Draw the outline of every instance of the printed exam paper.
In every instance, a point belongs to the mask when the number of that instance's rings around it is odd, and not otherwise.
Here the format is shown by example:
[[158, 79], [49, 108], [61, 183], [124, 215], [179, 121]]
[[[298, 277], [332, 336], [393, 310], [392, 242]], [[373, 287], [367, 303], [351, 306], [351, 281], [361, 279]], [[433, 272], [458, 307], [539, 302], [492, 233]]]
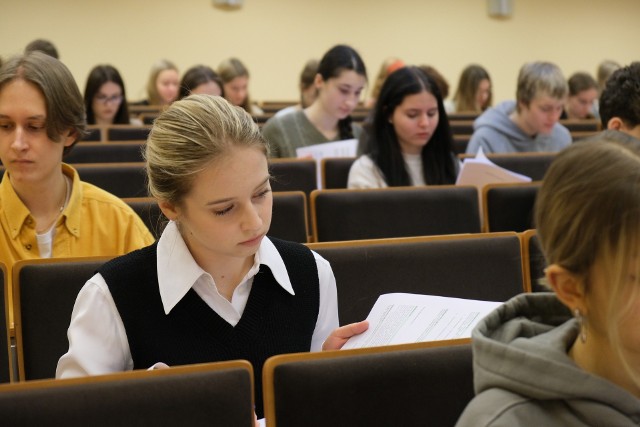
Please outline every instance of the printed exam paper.
[[363, 333], [348, 340], [342, 349], [369, 347], [387, 345], [466, 338], [470, 338], [472, 330], [479, 321], [502, 303], [425, 295], [401, 293], [383, 294], [377, 300], [367, 318], [370, 323], [369, 329]]

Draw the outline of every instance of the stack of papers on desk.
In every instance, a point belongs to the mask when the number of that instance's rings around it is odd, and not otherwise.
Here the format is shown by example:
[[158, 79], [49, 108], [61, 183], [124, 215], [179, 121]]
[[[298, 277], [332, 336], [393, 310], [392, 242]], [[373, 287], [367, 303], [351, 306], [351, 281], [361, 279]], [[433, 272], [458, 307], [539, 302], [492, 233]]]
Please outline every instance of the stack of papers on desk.
[[370, 323], [369, 329], [362, 334], [355, 336], [348, 340], [342, 349], [358, 348], [418, 342], [470, 338], [471, 332], [478, 322], [502, 303], [425, 295], [401, 293], [381, 294], [367, 318]]
[[495, 164], [488, 159], [481, 148], [480, 148], [475, 158], [466, 158], [463, 162], [456, 181], [456, 185], [472, 185], [477, 187], [481, 193], [482, 189], [486, 184], [499, 183], [508, 183], [529, 182], [533, 181], [530, 177], [510, 171]]

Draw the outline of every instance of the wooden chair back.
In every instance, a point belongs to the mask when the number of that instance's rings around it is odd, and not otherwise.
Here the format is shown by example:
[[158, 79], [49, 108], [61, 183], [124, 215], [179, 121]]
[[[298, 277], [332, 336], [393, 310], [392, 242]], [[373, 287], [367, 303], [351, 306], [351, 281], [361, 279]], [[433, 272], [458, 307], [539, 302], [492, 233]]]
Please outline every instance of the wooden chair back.
[[269, 427], [295, 427], [304, 425], [308, 427], [395, 426], [429, 425], [440, 426], [453, 426], [467, 404], [474, 397], [471, 347], [468, 340], [459, 340], [362, 349], [293, 354], [274, 356], [266, 361], [263, 371], [266, 421]]
[[58, 360], [69, 348], [67, 332], [76, 298], [78, 293], [87, 280], [91, 278], [100, 266], [110, 258], [104, 257], [89, 257], [85, 258], [59, 258], [26, 260], [18, 261], [13, 267], [13, 308], [19, 380], [54, 378]]
[[134, 197], [132, 198], [122, 198], [122, 200], [130, 206], [142, 220], [157, 241], [159, 238], [168, 220], [163, 214], [155, 198], [149, 197]]
[[317, 189], [317, 170], [316, 161], [312, 159], [283, 158], [281, 159], [270, 159], [269, 169], [272, 176], [271, 185], [273, 191], [302, 191], [308, 196], [313, 190]]
[[140, 197], [144, 197], [148, 196], [146, 179], [145, 163], [141, 162], [129, 162], [127, 163], [82, 163], [73, 165], [78, 172], [81, 180], [92, 184], [103, 189], [112, 194], [122, 198]]
[[0, 349], [0, 383], [6, 383], [11, 381], [12, 364], [11, 361], [11, 347], [9, 323], [9, 295], [7, 269], [4, 263], [0, 262]]
[[0, 409], [3, 425], [32, 427], [47, 425], [63, 425], [67, 427], [94, 426], [176, 426], [180, 425], [195, 426], [253, 427], [253, 373], [251, 365], [248, 361], [237, 360], [175, 367], [168, 369], [130, 371], [98, 376], [68, 379], [31, 381], [0, 386]]
[[537, 181], [530, 183], [510, 183], [488, 184], [483, 189], [482, 196], [483, 218], [483, 232], [509, 231], [521, 232], [529, 229], [534, 228], [533, 219], [533, 215], [536, 197], [542, 182]]
[[528, 291], [535, 292], [547, 292], [551, 290], [539, 282], [543, 278], [545, 275], [544, 270], [546, 266], [546, 261], [543, 254], [537, 234], [536, 229], [527, 230], [520, 234], [522, 243], [523, 263], [525, 286]]
[[314, 190], [310, 197], [313, 241], [318, 242], [432, 235], [466, 233], [476, 233], [481, 231], [478, 193], [474, 186], [443, 186], [400, 187], [358, 190], [348, 189]]
[[124, 141], [135, 140], [146, 141], [147, 138], [151, 130], [151, 125], [145, 125], [141, 126], [135, 125], [112, 125], [105, 128], [106, 132], [106, 137], [104, 138], [108, 141]]
[[82, 163], [111, 163], [134, 162], [143, 162], [143, 158], [142, 154], [144, 147], [144, 142], [138, 141], [123, 141], [121, 142], [112, 142], [108, 143], [100, 142], [83, 142], [76, 144], [70, 152], [63, 157], [64, 162], [73, 164]]
[[102, 130], [102, 127], [95, 125], [88, 125], [86, 131], [87, 133], [81, 138], [80, 142], [98, 142], [103, 141], [104, 138]]
[[322, 189], [347, 189], [349, 172], [352, 165], [356, 159], [355, 157], [346, 157], [341, 158], [322, 158], [321, 163]]
[[473, 126], [474, 120], [459, 120], [449, 120], [451, 130], [454, 135], [471, 135], [474, 131]]
[[268, 235], [282, 239], [306, 244], [309, 240], [307, 198], [304, 192], [300, 191], [282, 191], [280, 192], [273, 192], [273, 209], [271, 225], [269, 230]]
[[421, 294], [491, 301], [504, 301], [524, 291], [524, 282], [520, 239], [515, 232], [420, 237], [320, 243], [311, 243], [306, 245], [330, 262], [335, 276], [338, 294], [339, 319], [342, 325], [365, 319], [379, 295], [394, 292]]

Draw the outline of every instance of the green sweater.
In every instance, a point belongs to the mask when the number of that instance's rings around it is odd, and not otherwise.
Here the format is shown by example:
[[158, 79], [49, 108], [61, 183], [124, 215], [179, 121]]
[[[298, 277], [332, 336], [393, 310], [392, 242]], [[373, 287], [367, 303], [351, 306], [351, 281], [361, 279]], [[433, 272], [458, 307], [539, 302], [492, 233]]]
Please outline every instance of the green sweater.
[[[309, 120], [301, 109], [295, 112], [281, 116], [273, 117], [269, 119], [262, 129], [262, 133], [269, 143], [271, 148], [271, 157], [277, 158], [292, 157], [296, 157], [296, 148], [323, 143], [330, 142]], [[352, 124], [353, 136], [357, 139], [361, 132], [361, 127], [356, 124]], [[340, 140], [339, 135], [334, 141]]]

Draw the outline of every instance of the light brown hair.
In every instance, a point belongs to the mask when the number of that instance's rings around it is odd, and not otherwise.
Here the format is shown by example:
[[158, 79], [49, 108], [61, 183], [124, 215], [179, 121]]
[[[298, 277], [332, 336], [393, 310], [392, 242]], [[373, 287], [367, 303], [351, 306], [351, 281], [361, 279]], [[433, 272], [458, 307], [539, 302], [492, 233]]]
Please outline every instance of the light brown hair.
[[40, 51], [33, 51], [11, 58], [0, 70], [0, 92], [4, 86], [12, 81], [21, 79], [35, 85], [42, 94], [44, 98], [46, 109], [46, 129], [48, 138], [55, 142], [60, 142], [63, 135], [70, 131], [76, 138], [75, 143], [64, 148], [63, 154], [69, 152], [74, 144], [85, 134], [86, 124], [84, 101], [76, 82], [68, 68], [60, 61]]
[[164, 104], [157, 88], [157, 82], [159, 74], [163, 71], [168, 70], [174, 70], [178, 73], [178, 67], [170, 61], [163, 59], [156, 62], [152, 67], [147, 84], [146, 90], [147, 88], [148, 101], [150, 105], [157, 105]]
[[248, 113], [239, 107], [234, 106], [220, 96], [204, 95], [191, 95], [173, 103], [155, 120], [147, 141], [144, 155], [145, 159], [149, 193], [158, 200], [180, 205], [183, 198], [189, 193], [196, 175], [212, 162], [224, 155], [233, 147], [254, 147], [260, 150], [268, 157], [269, 153], [268, 145], [261, 135], [259, 128]]
[[488, 99], [484, 105], [480, 106], [476, 105], [476, 95], [479, 85], [484, 80], [488, 80], [491, 84], [491, 79], [487, 71], [481, 65], [471, 64], [466, 67], [461, 74], [456, 91], [453, 98], [458, 112], [471, 111], [480, 112], [492, 105], [492, 91], [490, 90]]
[[631, 378], [640, 386], [640, 372], [628, 362], [622, 348], [619, 329], [620, 322], [632, 309], [630, 302], [636, 300], [640, 290], [637, 284], [629, 281], [629, 261], [638, 256], [640, 244], [640, 141], [598, 138], [573, 144], [558, 154], [549, 168], [537, 197], [535, 211], [536, 226], [547, 265], [556, 264], [568, 270], [582, 281], [586, 295], [590, 292], [590, 277], [595, 260], [601, 260], [609, 280], [607, 292], [610, 296], [607, 301], [597, 302], [605, 305], [607, 325], [600, 325], [606, 329], [613, 348], [617, 351]]

